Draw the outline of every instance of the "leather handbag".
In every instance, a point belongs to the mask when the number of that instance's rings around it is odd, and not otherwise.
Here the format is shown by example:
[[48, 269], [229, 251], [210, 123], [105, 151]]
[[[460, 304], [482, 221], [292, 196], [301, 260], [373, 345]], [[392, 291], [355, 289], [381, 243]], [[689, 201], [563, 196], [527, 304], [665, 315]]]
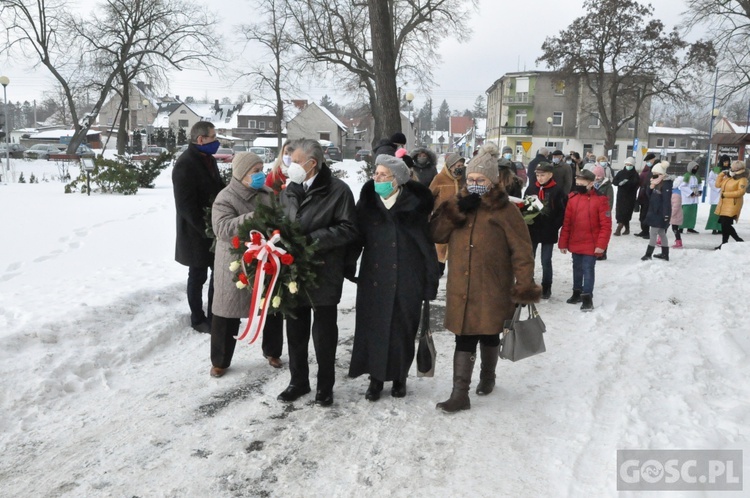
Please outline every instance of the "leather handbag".
[[527, 308], [528, 310], [528, 315], [527, 319], [521, 320], [521, 314], [523, 306], [517, 305], [513, 318], [505, 321], [504, 328], [501, 340], [501, 346], [499, 354], [500, 358], [516, 361], [545, 352], [546, 348], [544, 342], [543, 335], [546, 330], [546, 326], [540, 316], [534, 304], [529, 304]]
[[433, 377], [436, 359], [436, 352], [430, 328], [430, 306], [429, 301], [424, 301], [421, 318], [419, 340], [416, 356], [417, 366], [417, 377]]

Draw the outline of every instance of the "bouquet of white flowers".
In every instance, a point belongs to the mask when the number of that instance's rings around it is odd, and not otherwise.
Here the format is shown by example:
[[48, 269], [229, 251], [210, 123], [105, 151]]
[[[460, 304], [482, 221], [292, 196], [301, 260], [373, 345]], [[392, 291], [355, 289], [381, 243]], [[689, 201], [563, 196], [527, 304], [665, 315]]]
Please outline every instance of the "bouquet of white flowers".
[[544, 207], [544, 203], [535, 195], [528, 195], [523, 198], [519, 198], [512, 196], [509, 197], [510, 201], [514, 203], [520, 210], [525, 222], [530, 225], [534, 223], [534, 218], [539, 215]]

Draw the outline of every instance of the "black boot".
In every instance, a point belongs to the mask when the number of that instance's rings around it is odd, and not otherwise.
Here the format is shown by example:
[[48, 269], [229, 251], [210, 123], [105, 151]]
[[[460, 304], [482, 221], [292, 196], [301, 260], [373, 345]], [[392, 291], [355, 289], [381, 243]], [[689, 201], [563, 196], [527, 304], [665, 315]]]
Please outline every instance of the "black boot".
[[661, 249], [661, 254], [653, 256], [655, 257], [653, 258], [661, 259], [667, 261], [669, 261], [669, 247], [666, 247], [662, 246]]
[[551, 283], [549, 284], [544, 284], [543, 282], [542, 287], [542, 296], [541, 294], [542, 299], [549, 299], [551, 296]]
[[566, 300], [567, 303], [572, 304], [576, 304], [581, 302], [581, 291], [579, 290], [573, 290], [573, 294], [570, 298]]
[[453, 365], [453, 389], [449, 399], [443, 402], [437, 403], [436, 408], [448, 413], [453, 413], [462, 410], [467, 410], [471, 407], [468, 393], [475, 361], [475, 353], [460, 351], [455, 351]]
[[627, 222], [625, 223], [624, 224], [625, 229], [623, 233], [625, 235], [631, 234], [630, 233], [630, 224], [631, 223]]
[[655, 247], [656, 246], [649, 245], [647, 248], [646, 254], [640, 259], [643, 261], [651, 260]]
[[445, 262], [439, 262], [439, 266], [440, 276], [441, 277], [444, 275], [446, 264]]
[[402, 398], [406, 396], [406, 381], [400, 381], [394, 380], [392, 385], [391, 396], [398, 398]]
[[383, 382], [371, 378], [370, 383], [365, 395], [365, 398], [370, 401], [376, 401], [380, 399], [381, 393], [383, 389]]
[[582, 294], [581, 296], [582, 304], [580, 309], [583, 311], [591, 311], [594, 309], [593, 302], [593, 298], [592, 294]]
[[624, 225], [623, 223], [618, 223], [617, 226], [616, 230], [614, 233], [615, 236], [621, 236]]
[[480, 342], [480, 380], [477, 387], [476, 392], [479, 395], [483, 395], [490, 394], [493, 390], [495, 385], [496, 375], [495, 371], [499, 356], [499, 346], [491, 347], [484, 346]]

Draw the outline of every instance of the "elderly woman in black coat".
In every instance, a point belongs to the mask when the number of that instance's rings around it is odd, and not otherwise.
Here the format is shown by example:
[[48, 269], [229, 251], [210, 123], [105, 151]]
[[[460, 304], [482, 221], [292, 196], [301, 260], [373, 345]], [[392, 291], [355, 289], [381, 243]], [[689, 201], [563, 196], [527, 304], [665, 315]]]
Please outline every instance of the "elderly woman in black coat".
[[349, 375], [354, 378], [364, 374], [370, 374], [370, 383], [365, 396], [370, 401], [379, 400], [384, 381], [393, 381], [391, 396], [402, 397], [406, 395], [406, 378], [415, 354], [415, 338], [419, 324], [422, 301], [436, 297], [439, 275], [436, 251], [429, 234], [429, 217], [433, 209], [433, 197], [429, 189], [419, 182], [410, 180], [410, 170], [400, 158], [380, 154], [375, 160], [376, 168], [374, 177], [363, 186], [356, 208], [360, 238], [353, 248], [349, 259], [356, 261], [361, 251], [362, 255], [358, 277], [357, 308], [355, 334]]
[[640, 179], [639, 174], [635, 169], [635, 159], [629, 156], [624, 162], [624, 168], [617, 173], [613, 180], [613, 185], [617, 187], [616, 202], [615, 210], [617, 226], [614, 236], [620, 236], [623, 232], [623, 227], [625, 236], [630, 233], [630, 223], [635, 208], [637, 192], [640, 184]]

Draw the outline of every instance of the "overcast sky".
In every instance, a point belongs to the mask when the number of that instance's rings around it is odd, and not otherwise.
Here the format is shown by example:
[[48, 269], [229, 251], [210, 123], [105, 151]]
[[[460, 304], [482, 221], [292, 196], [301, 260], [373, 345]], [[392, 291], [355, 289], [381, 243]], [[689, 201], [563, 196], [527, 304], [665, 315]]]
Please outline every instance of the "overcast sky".
[[[478, 11], [472, 16], [469, 29], [471, 37], [467, 43], [459, 44], [446, 33], [441, 49], [443, 63], [434, 69], [436, 86], [431, 92], [435, 112], [444, 98], [453, 109], [472, 108], [477, 96], [484, 93], [494, 81], [507, 72], [535, 68], [535, 60], [540, 54], [540, 48], [546, 36], [553, 35], [565, 28], [575, 18], [583, 15], [582, 0], [531, 0], [514, 2], [502, 0], [480, 0]], [[199, 98], [220, 99], [228, 96], [233, 101], [248, 88], [241, 84], [231, 85], [230, 81], [202, 71], [174, 72], [170, 80], [169, 94]], [[53, 88], [53, 80], [46, 69], [33, 70], [14, 60], [12, 65], [4, 58], [0, 63], [0, 73], [9, 77], [8, 96], [10, 101], [41, 100], [43, 91]], [[215, 0], [205, 5], [216, 12], [226, 36], [232, 36], [236, 23], [245, 21], [240, 13], [244, 11], [251, 15], [247, 0]], [[651, 0], [656, 16], [669, 27], [679, 24], [685, 5], [684, 0]], [[317, 86], [304, 89], [308, 93], [299, 97], [317, 101], [327, 92], [339, 104], [350, 102], [352, 97], [337, 93], [334, 87], [327, 88]], [[411, 88], [404, 88], [415, 93], [414, 109], [420, 109], [427, 96]], [[95, 8], [97, 0], [77, 0], [77, 4], [84, 11]]]

